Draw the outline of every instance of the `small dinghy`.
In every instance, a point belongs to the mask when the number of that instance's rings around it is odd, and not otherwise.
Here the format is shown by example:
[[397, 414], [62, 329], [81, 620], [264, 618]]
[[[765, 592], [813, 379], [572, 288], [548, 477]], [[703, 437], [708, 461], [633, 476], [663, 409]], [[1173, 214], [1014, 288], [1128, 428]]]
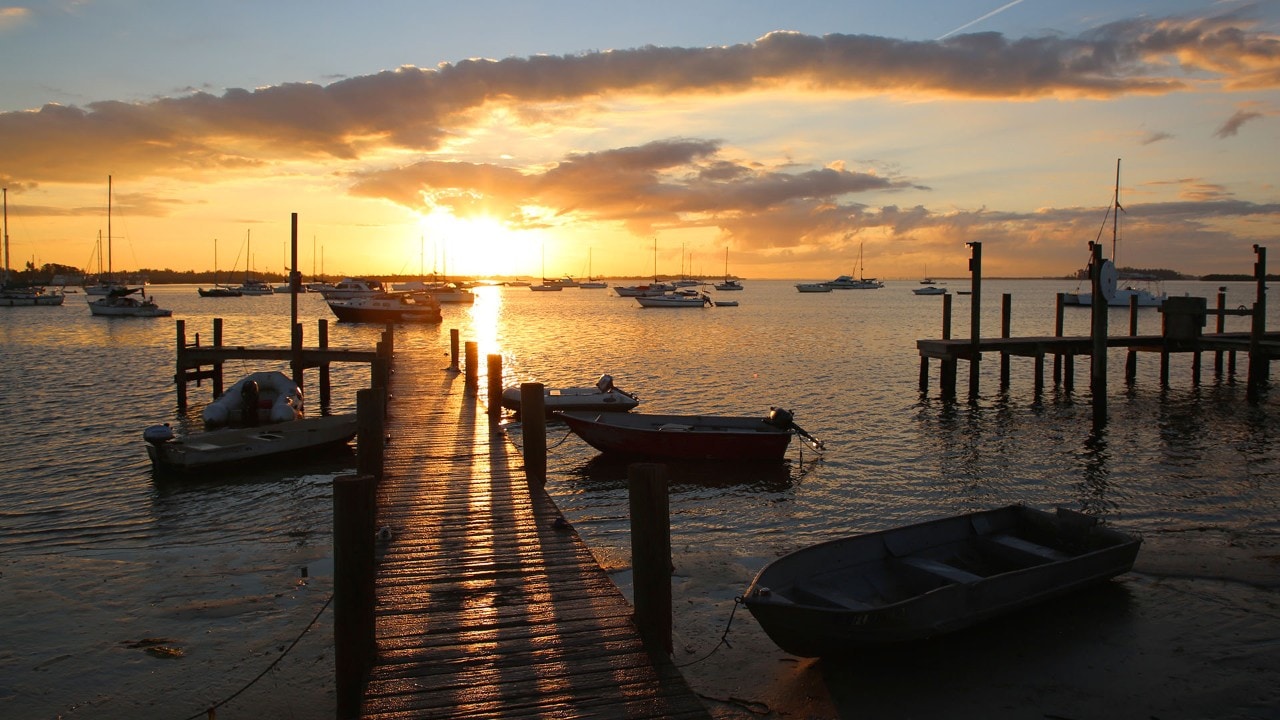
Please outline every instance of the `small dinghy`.
[[846, 657], [868, 647], [923, 639], [960, 629], [1130, 571], [1142, 540], [1104, 526], [1097, 518], [1059, 507], [1055, 514], [1015, 505], [819, 543], [779, 558], [760, 570], [742, 601], [768, 635], [785, 652], [803, 657]]
[[[594, 386], [588, 387], [554, 388], [544, 388], [544, 405], [546, 417], [550, 418], [555, 411], [574, 410], [605, 412], [626, 412], [638, 406], [640, 401], [637, 396], [614, 386], [612, 375], [602, 374]], [[522, 402], [520, 386], [514, 386], [503, 389], [501, 402], [502, 406], [519, 414]]]
[[782, 460], [793, 434], [798, 434], [816, 448], [821, 450], [822, 444], [796, 425], [790, 411], [774, 408], [767, 417], [703, 416], [626, 413], [560, 412], [555, 415], [568, 424], [572, 431], [597, 450], [621, 456], [686, 460]]
[[356, 414], [348, 414], [301, 419], [255, 427], [229, 427], [195, 434], [177, 439], [168, 424], [152, 426], [143, 431], [148, 453], [156, 473], [162, 475], [197, 474], [226, 469], [233, 466], [281, 460], [289, 457], [308, 456], [323, 450], [344, 445], [357, 434]]

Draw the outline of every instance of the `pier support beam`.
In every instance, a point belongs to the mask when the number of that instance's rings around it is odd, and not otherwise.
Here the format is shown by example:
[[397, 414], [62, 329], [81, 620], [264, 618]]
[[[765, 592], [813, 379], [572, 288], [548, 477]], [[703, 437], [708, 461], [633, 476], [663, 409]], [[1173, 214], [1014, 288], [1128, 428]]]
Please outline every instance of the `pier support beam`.
[[[940, 388], [943, 400], [947, 402], [955, 402], [958, 367], [958, 361], [952, 357], [940, 361]], [[942, 339], [950, 339], [952, 335], [952, 296], [948, 294], [943, 297], [943, 316]]]
[[644, 645], [652, 657], [669, 658], [673, 651], [672, 635], [671, 546], [668, 487], [663, 464], [637, 463], [628, 466], [628, 478], [634, 594], [634, 620]]
[[333, 484], [334, 602], [334, 643], [335, 689], [338, 718], [359, 718], [365, 682], [376, 655], [374, 608], [375, 558], [374, 478], [365, 475], [336, 477]]
[[970, 335], [972, 344], [969, 373], [969, 401], [975, 401], [979, 395], [979, 385], [981, 354], [980, 350], [981, 330], [981, 278], [982, 242], [970, 242], [971, 254], [970, 264], [972, 289], [971, 302], [971, 328]]
[[1107, 368], [1108, 304], [1102, 292], [1101, 270], [1103, 261], [1101, 243], [1090, 242], [1092, 256], [1090, 271], [1092, 289], [1091, 314], [1091, 338], [1092, 342], [1091, 367], [1091, 387], [1094, 428], [1100, 428], [1106, 424], [1107, 416]]
[[496, 422], [501, 419], [502, 411], [502, 403], [503, 363], [501, 354], [488, 354], [487, 359], [487, 390], [488, 406], [486, 410], [491, 422]]
[[478, 343], [475, 341], [467, 341], [465, 344], [465, 388], [470, 391], [474, 391], [478, 389]]
[[530, 483], [545, 484], [547, 475], [547, 449], [544, 386], [540, 383], [522, 383], [520, 387], [521, 393], [520, 415], [522, 427], [523, 451], [527, 479]]
[[[1011, 311], [1012, 295], [1005, 292], [1002, 296], [1001, 321], [1001, 338], [1011, 338]], [[1010, 356], [1008, 352], [1000, 351], [1000, 390], [1003, 392], [1008, 390], [1010, 382]]]
[[[1125, 369], [1125, 379], [1127, 384], [1131, 385], [1136, 382], [1137, 352], [1131, 348], [1127, 353]], [[1135, 294], [1130, 296], [1129, 335], [1135, 338], [1138, 334], [1138, 296]]]
[[1255, 269], [1255, 278], [1257, 286], [1256, 297], [1253, 309], [1250, 340], [1247, 397], [1250, 404], [1258, 404], [1269, 377], [1269, 359], [1261, 345], [1266, 325], [1266, 248], [1258, 245], [1253, 245], [1256, 256]]
[[[1060, 292], [1056, 294], [1055, 309], [1055, 326], [1054, 337], [1061, 338], [1064, 334], [1064, 319], [1065, 293]], [[1063, 353], [1054, 353], [1053, 381], [1055, 388], [1061, 385], [1063, 381], [1062, 373], [1063, 369]]]
[[459, 330], [455, 328], [450, 330], [450, 357], [451, 359], [449, 369], [455, 372], [459, 370]]

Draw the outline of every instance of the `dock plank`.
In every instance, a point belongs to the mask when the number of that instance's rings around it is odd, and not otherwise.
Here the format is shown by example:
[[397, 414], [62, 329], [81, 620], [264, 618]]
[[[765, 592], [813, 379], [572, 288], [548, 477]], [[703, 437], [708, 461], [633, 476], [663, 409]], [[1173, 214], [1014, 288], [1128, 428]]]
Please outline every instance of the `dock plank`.
[[399, 352], [391, 382], [383, 479], [378, 488], [378, 525], [391, 530], [391, 539], [380, 544], [376, 588], [377, 656], [365, 689], [361, 717], [391, 720], [402, 718], [708, 718], [707, 710], [666, 658], [651, 658], [632, 624], [632, 607], [573, 530], [556, 526], [559, 511], [544, 489], [527, 483], [520, 458], [501, 431], [493, 428], [461, 374], [439, 369], [436, 357]]

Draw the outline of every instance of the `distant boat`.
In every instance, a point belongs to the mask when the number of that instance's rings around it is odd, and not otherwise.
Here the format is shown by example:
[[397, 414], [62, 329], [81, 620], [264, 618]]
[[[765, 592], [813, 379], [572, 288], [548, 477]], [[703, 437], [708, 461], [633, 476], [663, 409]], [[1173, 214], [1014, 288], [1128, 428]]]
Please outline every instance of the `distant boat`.
[[799, 283], [795, 285], [798, 292], [805, 293], [829, 293], [832, 291], [832, 287], [826, 283]]
[[582, 289], [607, 289], [608, 283], [603, 281], [599, 281], [594, 278], [592, 274], [592, 249], [589, 249], [589, 256], [587, 280], [578, 282], [578, 287]]
[[946, 295], [948, 291], [941, 287], [931, 285], [913, 289], [913, 293], [917, 295]]
[[634, 298], [642, 308], [698, 308], [710, 306], [714, 306], [714, 302], [708, 294], [695, 292], [693, 293], [669, 293], [651, 296], [638, 296]]
[[859, 277], [856, 279], [849, 275], [841, 275], [834, 279], [825, 283], [833, 289], [839, 290], [852, 289], [876, 289], [884, 287], [884, 283], [874, 278], [866, 278], [864, 275], [863, 253], [862, 244], [860, 243], [858, 260], [859, 272]]
[[243, 295], [257, 296], [270, 295], [274, 294], [274, 290], [267, 282], [251, 278], [251, 271], [249, 267], [251, 255], [251, 247], [250, 243], [249, 230], [246, 230], [246, 271], [244, 283], [235, 289]]
[[319, 291], [326, 301], [365, 297], [384, 294], [386, 289], [383, 283], [378, 280], [348, 277], [331, 286], [325, 287], [320, 287]]
[[218, 284], [218, 271], [217, 240], [215, 237], [214, 242], [214, 276], [215, 284], [211, 289], [198, 288], [198, 293], [200, 297], [240, 297], [244, 294], [239, 290], [225, 285]]
[[772, 561], [759, 572], [743, 596], [743, 603], [778, 647], [793, 655], [825, 658], [866, 657], [867, 648], [923, 639], [960, 629], [1122, 574], [1132, 568], [1142, 540], [1104, 526], [1096, 518], [1061, 508], [1054, 514], [1016, 505], [832, 540], [807, 547]]
[[728, 267], [728, 247], [725, 250], [725, 272], [723, 282], [715, 284], [714, 287], [717, 291], [740, 291], [744, 289], [743, 285], [738, 280], [729, 278]]
[[9, 265], [9, 241], [7, 211], [7, 189], [3, 190], [3, 256], [4, 262], [3, 275], [0, 279], [0, 307], [35, 306], [53, 306], [62, 305], [65, 299], [63, 292], [47, 292], [44, 287], [17, 287], [11, 284], [11, 274]]
[[[161, 308], [150, 298], [143, 295], [143, 288], [120, 288], [87, 303], [92, 315], [114, 317], [167, 317], [172, 315], [172, 310]], [[139, 297], [133, 297], [133, 293], [139, 293]]]
[[381, 295], [356, 297], [336, 300], [327, 300], [328, 305], [339, 321], [354, 322], [399, 323], [437, 323], [442, 321], [441, 305], [432, 296], [400, 293], [390, 293]]

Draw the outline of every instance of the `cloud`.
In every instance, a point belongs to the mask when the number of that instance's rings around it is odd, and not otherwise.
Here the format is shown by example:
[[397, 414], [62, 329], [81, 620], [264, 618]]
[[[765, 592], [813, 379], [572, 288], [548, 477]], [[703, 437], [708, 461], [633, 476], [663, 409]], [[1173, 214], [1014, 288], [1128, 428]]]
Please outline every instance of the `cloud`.
[[31, 12], [29, 8], [19, 7], [0, 7], [0, 32], [12, 29], [18, 27], [27, 21], [31, 16]]
[[1173, 138], [1172, 134], [1165, 132], [1151, 132], [1139, 142], [1144, 146], [1154, 144], [1161, 141]]
[[1263, 117], [1262, 113], [1255, 111], [1250, 111], [1240, 110], [1235, 113], [1217, 130], [1213, 134], [1216, 138], [1224, 139], [1228, 137], [1233, 137], [1237, 135], [1240, 127], [1247, 122]]

